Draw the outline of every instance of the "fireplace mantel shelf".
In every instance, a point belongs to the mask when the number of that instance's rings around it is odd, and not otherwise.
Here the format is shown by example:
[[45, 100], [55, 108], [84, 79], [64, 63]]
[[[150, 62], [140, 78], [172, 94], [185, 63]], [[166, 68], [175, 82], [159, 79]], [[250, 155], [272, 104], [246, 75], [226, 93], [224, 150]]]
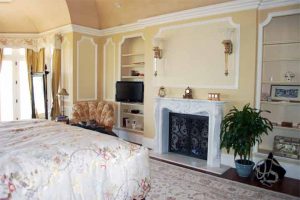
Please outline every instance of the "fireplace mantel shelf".
[[187, 101], [192, 102], [203, 103], [216, 104], [220, 104], [222, 105], [228, 103], [225, 101], [214, 101], [210, 100], [198, 99], [186, 99], [182, 98], [168, 97], [156, 97], [156, 101]]

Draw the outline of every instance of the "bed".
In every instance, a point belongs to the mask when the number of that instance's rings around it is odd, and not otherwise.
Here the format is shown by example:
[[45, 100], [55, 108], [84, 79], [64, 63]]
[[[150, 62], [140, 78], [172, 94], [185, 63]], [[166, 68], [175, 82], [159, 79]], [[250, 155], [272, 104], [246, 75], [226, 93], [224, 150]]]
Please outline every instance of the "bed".
[[80, 199], [97, 200], [115, 200], [144, 199], [150, 189], [150, 182], [148, 152], [146, 148], [133, 144], [129, 143], [118, 138], [85, 129], [51, 121], [43, 120], [26, 120], [20, 121], [4, 122], [0, 123], [0, 200], [11, 199], [33, 200], [37, 199], [44, 200], [52, 199], [59, 200]]

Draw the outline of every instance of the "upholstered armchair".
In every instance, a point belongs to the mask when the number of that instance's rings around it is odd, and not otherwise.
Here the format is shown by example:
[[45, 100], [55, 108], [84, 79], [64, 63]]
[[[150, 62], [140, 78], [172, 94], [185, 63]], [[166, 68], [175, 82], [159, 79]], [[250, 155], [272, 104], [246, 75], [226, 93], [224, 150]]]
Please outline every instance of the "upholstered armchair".
[[78, 102], [73, 105], [73, 109], [71, 121], [72, 124], [77, 124], [81, 122], [87, 122], [91, 121], [95, 122], [98, 126], [102, 126], [106, 129], [111, 131], [114, 124], [114, 108], [112, 104], [106, 102], [88, 101], [81, 101], [83, 102]]

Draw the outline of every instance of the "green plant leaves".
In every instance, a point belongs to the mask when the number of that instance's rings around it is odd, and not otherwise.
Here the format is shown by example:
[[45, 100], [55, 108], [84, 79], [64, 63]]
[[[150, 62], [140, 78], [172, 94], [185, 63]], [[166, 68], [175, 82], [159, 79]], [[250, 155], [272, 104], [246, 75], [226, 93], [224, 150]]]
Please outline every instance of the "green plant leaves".
[[222, 121], [221, 126], [221, 143], [220, 147], [226, 149], [228, 154], [230, 152], [230, 148], [234, 150], [234, 158], [239, 154], [240, 159], [250, 159], [251, 152], [251, 148], [257, 143], [261, 143], [262, 141], [261, 136], [264, 134], [268, 134], [268, 131], [272, 131], [273, 127], [271, 122], [268, 119], [261, 116], [262, 113], [266, 112], [270, 113], [270, 111], [260, 110], [250, 107], [250, 104], [246, 104], [241, 111], [234, 107], [229, 112]]

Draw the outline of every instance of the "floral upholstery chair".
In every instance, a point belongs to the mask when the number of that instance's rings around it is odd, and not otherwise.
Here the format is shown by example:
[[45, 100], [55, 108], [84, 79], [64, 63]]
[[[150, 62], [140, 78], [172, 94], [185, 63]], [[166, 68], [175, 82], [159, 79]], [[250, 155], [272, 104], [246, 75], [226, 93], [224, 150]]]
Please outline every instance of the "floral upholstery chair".
[[95, 121], [98, 126], [102, 126], [106, 128], [104, 129], [112, 130], [112, 128], [114, 124], [114, 108], [112, 104], [106, 102], [88, 101], [81, 101], [83, 102], [78, 102], [73, 105], [73, 110], [72, 114], [71, 123], [76, 124], [80, 122], [82, 122]]

